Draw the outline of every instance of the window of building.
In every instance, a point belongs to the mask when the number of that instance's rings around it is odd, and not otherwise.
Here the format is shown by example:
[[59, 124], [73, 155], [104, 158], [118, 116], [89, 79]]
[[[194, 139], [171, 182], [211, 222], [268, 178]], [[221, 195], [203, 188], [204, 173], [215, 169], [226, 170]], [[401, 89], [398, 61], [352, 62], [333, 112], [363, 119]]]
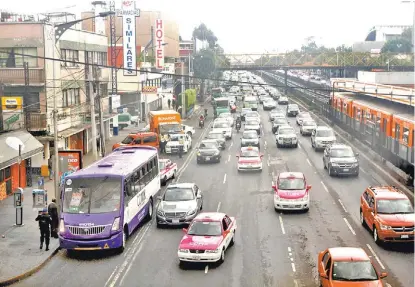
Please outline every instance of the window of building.
[[70, 67], [76, 67], [79, 65], [75, 62], [79, 62], [79, 51], [75, 50], [65, 49], [61, 49], [61, 59], [69, 62], [61, 62], [62, 67], [63, 66]]
[[62, 107], [68, 107], [81, 104], [80, 103], [80, 88], [75, 88], [77, 89], [70, 89], [62, 90]]
[[0, 52], [0, 68], [16, 68], [23, 67], [24, 62], [28, 62], [29, 67], [37, 67], [37, 48], [2, 48]]

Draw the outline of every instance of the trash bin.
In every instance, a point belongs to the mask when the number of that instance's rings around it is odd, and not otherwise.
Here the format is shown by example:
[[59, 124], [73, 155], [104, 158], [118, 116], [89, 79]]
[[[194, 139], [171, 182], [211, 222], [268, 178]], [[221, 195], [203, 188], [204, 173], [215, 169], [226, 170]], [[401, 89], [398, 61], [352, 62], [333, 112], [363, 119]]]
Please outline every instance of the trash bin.
[[118, 136], [119, 130], [119, 128], [117, 127], [113, 127], [113, 134], [114, 136]]

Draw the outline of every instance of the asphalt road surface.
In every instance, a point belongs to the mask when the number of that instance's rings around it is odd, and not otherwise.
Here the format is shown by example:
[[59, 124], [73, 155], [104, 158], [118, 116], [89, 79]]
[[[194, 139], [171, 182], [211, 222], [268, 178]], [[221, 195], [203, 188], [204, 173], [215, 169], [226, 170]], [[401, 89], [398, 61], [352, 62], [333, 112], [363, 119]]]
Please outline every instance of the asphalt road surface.
[[[222, 152], [222, 161], [218, 164], [197, 165], [194, 150], [181, 159], [171, 157], [179, 164], [180, 172], [177, 182], [195, 182], [204, 193], [204, 211], [220, 211], [236, 217], [238, 224], [235, 246], [229, 249], [223, 265], [208, 264], [195, 265], [185, 270], [179, 267], [177, 256], [178, 245], [183, 235], [181, 228], [156, 229], [155, 220], [140, 227], [128, 241], [127, 248], [123, 254], [87, 253], [70, 258], [62, 250], [38, 273], [15, 285], [20, 286], [98, 286], [113, 287], [117, 286], [164, 287], [176, 286], [219, 287], [285, 286], [290, 287], [317, 286], [317, 257], [319, 252], [329, 247], [345, 246], [362, 247], [372, 258], [379, 271], [390, 273], [385, 282], [394, 287], [414, 286], [414, 263], [413, 246], [397, 245], [380, 247], [375, 244], [370, 233], [359, 224], [359, 197], [367, 186], [382, 184], [382, 179], [367, 170], [362, 170], [358, 178], [331, 178], [323, 168], [322, 154], [311, 149], [310, 139], [299, 134], [300, 144], [296, 149], [277, 149], [267, 113], [260, 110], [264, 132], [261, 137], [261, 150], [264, 154], [262, 172], [237, 173], [236, 156], [240, 147], [240, 134], [234, 132], [233, 139], [227, 142], [227, 149]], [[309, 213], [277, 213], [273, 208], [272, 177], [282, 171], [302, 171], [312, 186], [310, 194], [311, 204]], [[205, 131], [198, 129], [193, 139], [193, 147], [204, 135]], [[294, 117], [290, 123], [298, 130]]]

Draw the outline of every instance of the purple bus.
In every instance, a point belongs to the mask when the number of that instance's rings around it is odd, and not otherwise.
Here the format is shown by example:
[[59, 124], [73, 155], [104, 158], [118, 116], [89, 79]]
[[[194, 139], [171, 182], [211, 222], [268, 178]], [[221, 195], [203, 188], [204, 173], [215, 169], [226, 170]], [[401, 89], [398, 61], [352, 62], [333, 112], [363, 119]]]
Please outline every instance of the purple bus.
[[153, 215], [153, 204], [160, 189], [160, 181], [157, 149], [149, 146], [126, 146], [115, 149], [112, 153], [88, 167], [71, 174], [65, 178], [61, 193], [62, 204], [59, 231], [60, 248], [71, 250], [96, 250], [118, 248], [123, 251], [128, 237], [143, 220], [150, 220]]

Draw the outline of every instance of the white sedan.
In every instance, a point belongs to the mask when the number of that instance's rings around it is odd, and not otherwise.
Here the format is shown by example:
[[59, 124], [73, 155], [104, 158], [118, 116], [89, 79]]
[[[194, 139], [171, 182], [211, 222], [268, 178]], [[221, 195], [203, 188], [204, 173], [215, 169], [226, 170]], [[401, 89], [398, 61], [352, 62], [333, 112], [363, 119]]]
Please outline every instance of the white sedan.
[[232, 128], [234, 124], [234, 119], [231, 113], [221, 113], [218, 117], [218, 119], [222, 119], [222, 118], [227, 120], [227, 121], [230, 125]]

